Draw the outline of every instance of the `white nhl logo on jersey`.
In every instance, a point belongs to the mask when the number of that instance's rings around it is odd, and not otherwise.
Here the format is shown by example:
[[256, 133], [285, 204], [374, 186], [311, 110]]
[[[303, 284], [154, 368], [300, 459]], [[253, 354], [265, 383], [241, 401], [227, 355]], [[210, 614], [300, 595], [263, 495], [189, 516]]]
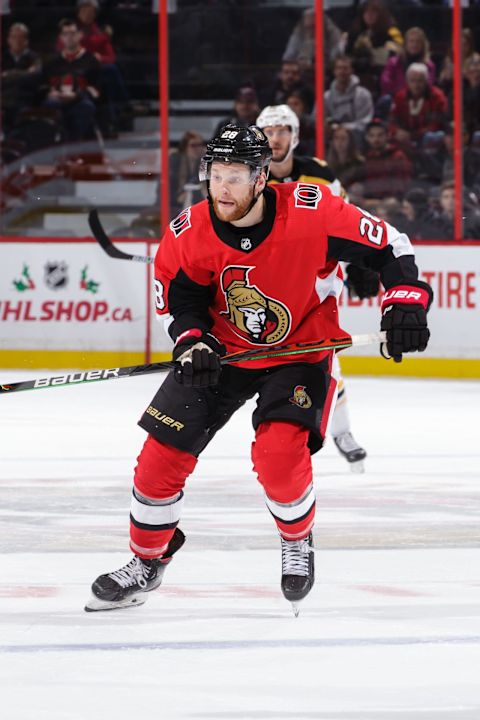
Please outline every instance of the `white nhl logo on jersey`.
[[294, 191], [295, 203], [295, 207], [302, 208], [312, 209], [316, 210], [320, 201], [322, 198], [322, 193], [318, 185], [307, 183], [298, 183]]
[[250, 239], [251, 238], [242, 238], [240, 244], [242, 250], [250, 250], [252, 247], [252, 243]]
[[191, 208], [187, 207], [173, 220], [171, 222], [169, 227], [176, 237], [186, 230], [191, 227], [191, 222], [190, 218], [191, 214]]

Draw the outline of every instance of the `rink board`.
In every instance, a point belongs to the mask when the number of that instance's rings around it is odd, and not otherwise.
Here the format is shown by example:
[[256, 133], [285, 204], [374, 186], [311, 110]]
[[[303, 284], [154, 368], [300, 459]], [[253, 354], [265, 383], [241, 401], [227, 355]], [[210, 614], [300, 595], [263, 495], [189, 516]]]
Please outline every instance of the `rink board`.
[[[164, 360], [170, 358], [171, 342], [155, 318], [151, 267], [138, 263], [111, 259], [89, 238], [42, 240], [20, 238], [1, 241], [3, 265], [0, 281], [0, 368], [85, 368], [140, 364], [145, 362]], [[407, 358], [401, 365], [384, 361], [373, 347], [367, 356], [365, 348], [351, 349], [341, 355], [344, 371], [351, 374], [428, 376], [433, 377], [480, 377], [480, 303], [479, 274], [480, 244], [417, 244], [416, 253], [422, 277], [432, 284], [436, 299], [429, 314], [429, 323], [432, 335], [428, 350], [420, 356]], [[366, 301], [352, 300], [344, 292], [340, 309], [343, 327], [353, 334], [369, 333], [378, 327], [380, 297]], [[154, 253], [155, 247], [151, 243], [118, 240], [118, 244], [125, 251], [140, 255]]]

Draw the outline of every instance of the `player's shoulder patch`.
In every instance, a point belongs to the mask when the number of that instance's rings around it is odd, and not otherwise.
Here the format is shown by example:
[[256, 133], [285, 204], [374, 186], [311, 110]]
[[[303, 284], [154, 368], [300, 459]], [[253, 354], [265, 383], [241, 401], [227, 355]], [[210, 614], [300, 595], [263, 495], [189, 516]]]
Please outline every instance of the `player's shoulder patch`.
[[302, 182], [298, 182], [295, 187], [293, 195], [294, 194], [295, 207], [305, 209], [311, 209], [316, 210], [322, 198], [322, 192], [320, 188], [317, 184]]
[[323, 185], [331, 183], [336, 179], [331, 169], [326, 162], [314, 157], [309, 157], [305, 156], [298, 158], [298, 168], [299, 173], [298, 179], [307, 182], [318, 182]]
[[184, 231], [185, 231], [191, 227], [191, 207], [188, 207], [183, 210], [171, 221], [169, 225], [170, 229], [177, 239]]
[[177, 238], [195, 225], [197, 227], [202, 221], [205, 211], [205, 206], [207, 205], [207, 201], [202, 201], [184, 209], [169, 223], [169, 227], [174, 236]]
[[324, 181], [331, 182], [335, 181], [335, 176], [333, 172], [327, 163], [327, 162], [316, 157], [314, 157], [310, 160], [312, 160], [313, 167], [318, 174]]

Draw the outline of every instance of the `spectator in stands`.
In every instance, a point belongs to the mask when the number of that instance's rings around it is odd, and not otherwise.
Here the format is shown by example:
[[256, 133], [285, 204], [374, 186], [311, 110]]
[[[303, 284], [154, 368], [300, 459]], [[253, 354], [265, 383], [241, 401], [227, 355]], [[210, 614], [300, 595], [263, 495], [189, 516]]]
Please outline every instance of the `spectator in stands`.
[[424, 240], [432, 240], [436, 239], [435, 217], [429, 203], [429, 197], [426, 191], [422, 188], [416, 187], [408, 191], [405, 196], [403, 202], [402, 207], [405, 218], [405, 222], [401, 222], [396, 227], [405, 232], [411, 239]]
[[131, 113], [129, 107], [129, 95], [117, 63], [109, 32], [100, 28], [96, 21], [99, 8], [98, 0], [77, 0], [77, 19], [79, 28], [82, 33], [81, 43], [83, 47], [94, 55], [100, 63], [100, 84], [101, 98], [99, 110], [99, 116], [102, 131], [104, 135], [114, 137], [119, 129], [131, 129]]
[[[453, 182], [447, 182], [442, 185], [440, 191], [440, 211], [437, 215], [434, 222], [433, 228], [436, 238], [450, 240], [454, 239], [455, 198], [455, 186]], [[463, 210], [464, 214], [464, 230], [463, 234], [465, 238], [480, 238], [480, 216], [478, 210], [467, 203], [464, 198]]]
[[434, 84], [436, 71], [435, 66], [430, 57], [429, 41], [423, 29], [416, 27], [410, 27], [405, 34], [405, 41], [404, 45], [397, 54], [390, 57], [383, 69], [380, 79], [380, 86], [382, 97], [389, 96], [390, 100], [394, 97], [396, 93], [405, 87], [406, 81], [405, 73], [409, 66], [415, 62], [423, 63], [427, 66], [430, 86]]
[[353, 74], [352, 60], [346, 56], [340, 56], [334, 62], [334, 79], [324, 96], [324, 109], [325, 117], [329, 123], [340, 124], [355, 133], [357, 143], [360, 139], [367, 125], [373, 119], [373, 102], [371, 92], [360, 85], [358, 77]]
[[229, 117], [219, 122], [214, 132], [214, 136], [218, 135], [221, 128], [226, 125], [231, 123], [243, 126], [248, 126], [254, 123], [260, 111], [257, 94], [254, 88], [250, 86], [242, 86], [237, 90], [234, 101], [233, 114]]
[[[451, 91], [453, 83], [453, 52], [451, 46], [444, 58], [439, 75], [438, 84], [444, 91], [446, 95]], [[462, 57], [463, 75], [465, 72], [465, 66], [470, 57], [475, 53], [475, 40], [473, 31], [469, 28], [462, 28]]]
[[[289, 38], [282, 60], [298, 62], [302, 73], [310, 73], [314, 70], [316, 41], [315, 36], [315, 9], [307, 8], [303, 12], [301, 17]], [[327, 70], [335, 58], [343, 52], [346, 38], [330, 17], [325, 12], [323, 16], [324, 36], [324, 66]]]
[[170, 154], [170, 189], [172, 217], [176, 216], [184, 208], [203, 199], [206, 195], [205, 189], [198, 179], [198, 173], [200, 161], [205, 151], [206, 144], [204, 139], [197, 131], [190, 130], [185, 133], [179, 143], [178, 149]]
[[91, 52], [102, 64], [113, 64], [116, 58], [109, 34], [100, 28], [96, 21], [99, 5], [97, 0], [78, 0], [77, 5], [77, 19], [79, 28], [82, 33], [81, 43], [83, 47]]
[[100, 64], [93, 54], [81, 47], [81, 34], [76, 20], [64, 19], [59, 23], [60, 37], [63, 48], [46, 66], [44, 72], [45, 83], [48, 87], [48, 93], [44, 105], [55, 110], [62, 126], [63, 126], [70, 141], [77, 141], [93, 137], [96, 114], [96, 102], [99, 97], [99, 76]]
[[29, 29], [24, 23], [14, 23], [9, 29], [6, 46], [2, 55], [1, 73], [2, 128], [5, 134], [14, 126], [21, 111], [33, 104], [41, 71], [41, 63], [38, 54], [31, 50], [29, 46]]
[[389, 142], [387, 125], [375, 118], [367, 127], [365, 137], [367, 148], [365, 155], [363, 186], [363, 197], [370, 199], [381, 199], [393, 196], [401, 199], [410, 184], [412, 176], [412, 164], [403, 151]]
[[437, 239], [445, 239], [452, 240], [454, 235], [454, 221], [455, 199], [454, 182], [448, 182], [441, 186], [439, 199], [440, 211], [436, 214], [433, 226], [435, 235]]
[[350, 193], [352, 185], [359, 182], [363, 177], [363, 171], [364, 159], [357, 149], [353, 132], [343, 125], [337, 125], [332, 127], [329, 148], [326, 159], [333, 173], [338, 179], [347, 192]]
[[297, 149], [298, 154], [305, 155], [314, 155], [316, 138], [315, 122], [312, 116], [312, 101], [311, 94], [303, 87], [293, 91], [288, 95], [286, 103], [295, 113], [299, 119], [300, 127], [299, 133], [301, 138], [298, 144]]
[[395, 95], [390, 115], [390, 131], [393, 139], [409, 153], [420, 145], [427, 133], [439, 133], [445, 126], [446, 117], [448, 106], [447, 99], [442, 90], [434, 85], [429, 85], [427, 65], [421, 63], [412, 63], [406, 71], [406, 86]]
[[346, 53], [353, 58], [355, 72], [361, 77], [362, 83], [366, 84], [370, 89], [374, 90], [379, 76], [389, 57], [399, 52], [403, 44], [403, 38], [386, 4], [380, 0], [367, 0], [358, 6], [357, 15], [348, 33]]
[[[449, 123], [446, 127], [444, 135], [436, 143], [426, 144], [422, 147], [419, 164], [423, 177], [435, 184], [445, 183], [454, 179], [454, 123]], [[462, 157], [463, 179], [466, 188], [480, 188], [480, 151], [471, 146], [471, 134], [465, 126], [462, 141], [463, 153]]]
[[266, 104], [276, 105], [279, 104], [286, 104], [287, 97], [295, 90], [302, 88], [309, 87], [302, 77], [301, 67], [299, 61], [283, 61], [270, 97]]
[[463, 89], [463, 115], [465, 124], [469, 132], [473, 133], [480, 130], [480, 54], [474, 53], [466, 62], [464, 68], [464, 73], [465, 79]]
[[395, 227], [402, 229], [406, 221], [405, 216], [402, 210], [402, 203], [397, 197], [390, 196], [380, 200], [370, 201], [367, 203], [370, 207], [370, 211]]

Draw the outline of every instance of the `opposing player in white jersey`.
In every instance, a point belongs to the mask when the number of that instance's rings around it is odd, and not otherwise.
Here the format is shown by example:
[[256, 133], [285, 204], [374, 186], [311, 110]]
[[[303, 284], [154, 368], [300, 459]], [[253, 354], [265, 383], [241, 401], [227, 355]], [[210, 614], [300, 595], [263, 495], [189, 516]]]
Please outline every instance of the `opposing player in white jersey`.
[[[293, 153], [299, 142], [299, 121], [297, 116], [287, 104], [265, 107], [257, 119], [257, 124], [265, 132], [272, 150], [272, 160], [270, 168], [269, 184], [281, 183], [294, 181], [327, 185], [333, 194], [345, 197], [345, 193], [340, 183], [326, 162], [315, 157], [301, 156]], [[334, 373], [337, 377], [339, 391], [330, 429], [335, 444], [340, 453], [348, 462], [352, 471], [363, 472], [366, 452], [356, 440], [352, 434], [345, 390], [345, 386], [337, 356], [334, 358]], [[346, 267], [347, 278], [346, 282], [350, 293], [362, 298], [378, 295], [379, 286], [378, 274], [360, 266], [351, 264]], [[337, 267], [327, 269], [329, 274], [335, 269], [339, 278], [334, 287], [338, 298], [343, 286], [343, 272], [338, 264]]]

